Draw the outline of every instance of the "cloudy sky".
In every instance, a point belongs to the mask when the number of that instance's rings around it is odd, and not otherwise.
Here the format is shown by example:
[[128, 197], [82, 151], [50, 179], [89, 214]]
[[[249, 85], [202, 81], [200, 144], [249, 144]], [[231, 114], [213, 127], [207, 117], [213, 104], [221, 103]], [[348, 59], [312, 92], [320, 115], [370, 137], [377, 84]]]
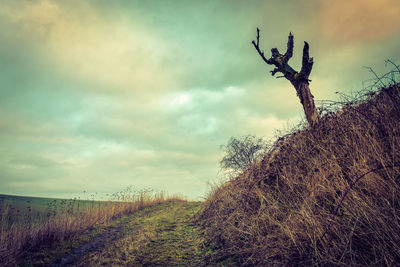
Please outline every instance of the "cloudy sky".
[[272, 138], [277, 129], [284, 129], [298, 122], [304, 115], [295, 91], [287, 80], [273, 78], [268, 74], [272, 67], [264, 64], [251, 45], [258, 25], [261, 29], [261, 45], [269, 56], [269, 49], [276, 46], [284, 53], [289, 31], [295, 35], [295, 47], [291, 65], [299, 71], [303, 41], [310, 42], [310, 53], [315, 62], [311, 77], [311, 89], [316, 99], [336, 99], [335, 91], [347, 92], [362, 89], [362, 81], [372, 77], [362, 66], [372, 66], [378, 72], [385, 72], [384, 60], [389, 59], [400, 63], [400, 2], [396, 0], [304, 0], [256, 1], [212, 0], [184, 1], [176, 0], [100, 1], [0, 0], [0, 193], [36, 196], [63, 197], [79, 196], [83, 190], [100, 194], [113, 193], [126, 188], [164, 190], [170, 193], [181, 193], [191, 199], [200, 199], [206, 196], [208, 184], [218, 180], [219, 161], [223, 155], [219, 145], [225, 144], [230, 137], [250, 134]]

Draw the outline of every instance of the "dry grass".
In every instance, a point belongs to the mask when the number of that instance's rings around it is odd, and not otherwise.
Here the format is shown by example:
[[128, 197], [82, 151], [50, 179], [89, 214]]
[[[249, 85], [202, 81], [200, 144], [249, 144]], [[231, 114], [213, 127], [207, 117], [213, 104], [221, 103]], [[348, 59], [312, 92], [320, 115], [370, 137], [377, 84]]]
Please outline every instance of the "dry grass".
[[238, 177], [214, 189], [207, 200], [203, 212], [198, 216], [206, 241], [217, 249], [211, 258], [215, 262], [222, 261], [227, 258], [235, 259], [239, 265], [263, 265], [274, 266], [289, 265], [390, 266], [400, 262], [400, 84], [395, 84], [370, 95], [368, 100], [343, 107], [339, 112], [325, 114], [316, 127], [294, 132], [280, 139], [260, 161]]
[[5, 266], [12, 266], [24, 251], [37, 247], [43, 244], [48, 244], [56, 241], [60, 241], [81, 233], [97, 225], [105, 223], [117, 218], [131, 214], [137, 211], [150, 206], [166, 202], [179, 200], [179, 197], [168, 197], [163, 193], [159, 193], [153, 194], [149, 192], [132, 193], [129, 191], [124, 191], [113, 195], [109, 202], [91, 201], [88, 203], [83, 203], [79, 207], [79, 203], [61, 202], [61, 207], [54, 209], [43, 218], [39, 218], [31, 219], [29, 213], [25, 215], [25, 220], [13, 220], [14, 213], [9, 209], [2, 209], [0, 229], [0, 265]]

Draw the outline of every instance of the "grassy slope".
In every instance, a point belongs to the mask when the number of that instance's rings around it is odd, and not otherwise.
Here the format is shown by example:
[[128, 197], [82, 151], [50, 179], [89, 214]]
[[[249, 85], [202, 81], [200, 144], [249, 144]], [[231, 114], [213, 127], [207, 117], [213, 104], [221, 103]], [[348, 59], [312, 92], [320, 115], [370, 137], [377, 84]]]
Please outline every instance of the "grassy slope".
[[31, 251], [22, 258], [25, 259], [18, 264], [22, 266], [45, 266], [53, 263], [69, 254], [73, 250], [94, 239], [98, 235], [109, 231], [117, 225], [123, 225], [118, 230], [104, 239], [101, 246], [90, 252], [85, 253], [78, 261], [74, 262], [73, 266], [99, 266], [103, 265], [126, 266], [156, 265], [163, 266], [192, 266], [198, 264], [202, 259], [205, 252], [197, 228], [192, 221], [192, 216], [198, 212], [201, 206], [201, 202], [191, 202], [177, 201], [165, 203], [144, 209], [129, 216], [118, 219], [108, 224], [97, 227], [75, 238], [54, 244], [50, 247], [43, 246], [35, 251]]
[[295, 132], [279, 139], [267, 155], [248, 170], [236, 178], [216, 188], [205, 202], [205, 207], [199, 219], [202, 224], [206, 242], [212, 245], [217, 251], [214, 256], [215, 261], [234, 258], [242, 265], [264, 265], [273, 266], [290, 265], [391, 266], [400, 263], [400, 83], [372, 94], [367, 101], [347, 105], [338, 113], [328, 113], [314, 129], [308, 128]]

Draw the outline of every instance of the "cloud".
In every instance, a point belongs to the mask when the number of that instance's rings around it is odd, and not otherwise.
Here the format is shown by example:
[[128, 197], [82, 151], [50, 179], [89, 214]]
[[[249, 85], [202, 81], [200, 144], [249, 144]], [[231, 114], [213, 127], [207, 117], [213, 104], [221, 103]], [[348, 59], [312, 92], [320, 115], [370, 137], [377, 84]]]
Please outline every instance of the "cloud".
[[400, 30], [400, 2], [397, 0], [382, 0], [378, 1], [360, 0], [354, 0], [350, 1], [344, 0], [323, 0], [320, 4], [319, 16], [320, 30], [324, 37], [339, 43], [360, 43], [368, 41], [375, 41], [389, 36]]
[[[364, 26], [369, 27], [376, 4], [356, 1], [359, 6], [368, 6], [361, 14], [352, 2], [347, 3], [346, 10], [339, 10], [345, 5], [343, 1], [330, 1], [319, 5], [317, 1], [207, 1], [203, 2], [193, 1], [96, 1], [4, 0], [0, 6], [0, 28], [3, 34], [0, 40], [0, 128], [0, 147], [4, 152], [0, 157], [0, 188], [6, 193], [32, 194], [53, 196], [81, 190], [113, 193], [129, 186], [184, 193], [191, 197], [197, 197], [206, 191], [206, 181], [215, 180], [221, 155], [220, 147], [231, 137], [249, 134], [272, 137], [275, 131], [299, 120], [304, 112], [293, 87], [286, 79], [276, 79], [268, 73], [273, 69], [261, 60], [251, 45], [257, 25], [262, 28], [262, 44], [266, 50], [276, 46], [284, 50], [288, 32], [293, 30], [297, 39], [292, 64], [298, 70], [301, 64], [301, 40], [311, 40], [311, 55], [315, 57], [311, 89], [317, 100], [327, 96], [333, 87], [346, 87], [349, 81], [360, 76], [353, 71], [355, 64], [359, 69], [365, 59], [375, 60], [384, 56], [363, 55], [367, 48], [364, 43], [337, 47], [338, 42], [354, 42], [358, 40], [375, 40], [377, 49], [381, 49], [378, 34], [387, 39], [396, 27], [389, 25], [397, 11], [395, 2], [384, 0], [383, 5], [393, 4], [394, 9], [375, 16], [383, 32], [365, 33]], [[362, 24], [363, 14], [371, 19]], [[399, 46], [392, 42], [392, 52]], [[332, 44], [322, 41], [330, 38]]]
[[298, 116], [290, 119], [286, 120], [279, 119], [274, 116], [270, 115], [268, 116], [251, 116], [248, 121], [246, 121], [246, 129], [252, 129], [253, 133], [257, 136], [263, 136], [268, 140], [272, 140], [277, 133], [277, 129], [281, 129], [285, 126], [290, 129], [294, 126], [293, 123], [299, 120]]
[[98, 8], [81, 2], [75, 2], [76, 6], [72, 6], [65, 2], [45, 0], [38, 1], [27, 1], [17, 5], [12, 2], [8, 1], [0, 8], [0, 13], [7, 19], [10, 26], [25, 36], [27, 43], [38, 45], [44, 57], [49, 58], [57, 64], [59, 68], [73, 76], [90, 82], [93, 86], [86, 89], [104, 90], [115, 94], [115, 90], [126, 93], [133, 94], [137, 97], [151, 96], [155, 93], [171, 90], [177, 86], [178, 74], [179, 70], [172, 65], [166, 66], [166, 62], [171, 61], [170, 55], [174, 54], [173, 47], [157, 35], [157, 30], [139, 24], [138, 19], [121, 16], [110, 21], [104, 18]]

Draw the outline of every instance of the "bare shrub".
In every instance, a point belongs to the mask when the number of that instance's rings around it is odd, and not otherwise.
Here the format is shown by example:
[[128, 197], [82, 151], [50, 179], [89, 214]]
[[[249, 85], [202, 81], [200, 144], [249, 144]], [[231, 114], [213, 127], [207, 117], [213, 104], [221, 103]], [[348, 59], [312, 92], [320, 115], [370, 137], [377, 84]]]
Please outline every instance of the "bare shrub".
[[252, 135], [247, 135], [240, 137], [231, 137], [228, 142], [227, 145], [221, 146], [225, 154], [220, 163], [221, 169], [226, 172], [232, 177], [233, 177], [245, 171], [256, 162], [260, 155], [262, 155], [265, 151], [267, 146], [266, 145], [262, 138], [257, 138]]

